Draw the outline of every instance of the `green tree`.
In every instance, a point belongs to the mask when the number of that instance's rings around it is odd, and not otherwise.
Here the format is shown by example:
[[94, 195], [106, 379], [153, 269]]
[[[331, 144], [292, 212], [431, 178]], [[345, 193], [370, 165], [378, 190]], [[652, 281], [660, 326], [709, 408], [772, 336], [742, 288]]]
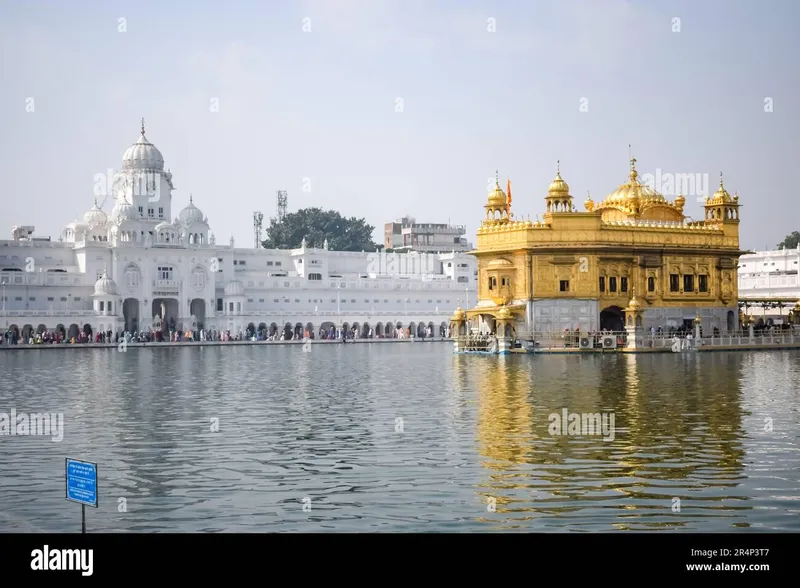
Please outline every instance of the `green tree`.
[[375, 251], [378, 247], [371, 238], [375, 227], [367, 224], [364, 218], [358, 219], [354, 217], [344, 218], [336, 211], [317, 208], [306, 208], [287, 214], [281, 222], [271, 219], [267, 232], [267, 237], [262, 243], [264, 248], [275, 249], [299, 248], [304, 237], [307, 247], [322, 248], [326, 239], [330, 250], [347, 251]]
[[776, 246], [779, 249], [796, 249], [800, 243], [800, 232], [794, 231], [786, 236], [784, 240]]

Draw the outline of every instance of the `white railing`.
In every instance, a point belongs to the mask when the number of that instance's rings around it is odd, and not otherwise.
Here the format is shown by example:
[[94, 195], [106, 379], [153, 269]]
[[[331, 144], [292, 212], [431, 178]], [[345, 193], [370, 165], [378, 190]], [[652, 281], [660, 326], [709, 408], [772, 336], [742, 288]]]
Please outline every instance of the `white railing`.
[[45, 317], [62, 316], [66, 317], [75, 316], [94, 316], [96, 313], [92, 310], [66, 310], [60, 311], [52, 310], [19, 310], [15, 311], [5, 310], [6, 311], [0, 310], [0, 316], [7, 317], [35, 317], [40, 316]]
[[[640, 349], [657, 349], [674, 351], [702, 347], [714, 347], [791, 346], [800, 345], [800, 326], [795, 325], [792, 329], [768, 331], [754, 331], [752, 338], [747, 330], [720, 332], [710, 335], [704, 335], [699, 339], [694, 337], [693, 331], [690, 338], [686, 332], [679, 334], [657, 334], [644, 333], [636, 338], [636, 347]], [[515, 340], [523, 347], [531, 349], [571, 349], [578, 350], [621, 349], [626, 348], [629, 338], [626, 332], [592, 333], [539, 332], [519, 331], [514, 334]], [[482, 350], [488, 348], [492, 337], [471, 333], [450, 338], [464, 346], [466, 350]], [[603, 340], [607, 337], [612, 337], [613, 343], [609, 345]]]
[[161, 290], [179, 290], [181, 283], [179, 280], [165, 279], [157, 279], [153, 281], [153, 288]]

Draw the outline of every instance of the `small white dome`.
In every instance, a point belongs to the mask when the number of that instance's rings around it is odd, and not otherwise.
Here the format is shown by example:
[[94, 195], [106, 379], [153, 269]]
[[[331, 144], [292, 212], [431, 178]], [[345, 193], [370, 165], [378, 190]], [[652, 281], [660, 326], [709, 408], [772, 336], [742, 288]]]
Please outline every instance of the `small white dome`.
[[84, 230], [88, 228], [88, 224], [84, 221], [80, 221], [76, 219], [65, 227], [75, 230], [75, 231]]
[[226, 296], [239, 296], [244, 295], [244, 286], [242, 282], [238, 280], [231, 280], [225, 287], [224, 292]]
[[162, 155], [158, 149], [151, 143], [147, 139], [145, 135], [144, 120], [142, 120], [141, 135], [138, 140], [125, 151], [122, 162], [124, 170], [150, 170], [163, 171], [164, 165], [164, 160]]
[[115, 281], [107, 276], [107, 273], [104, 271], [100, 279], [96, 282], [94, 296], [106, 296], [110, 295], [112, 296], [117, 294], [117, 287]]
[[111, 216], [111, 220], [118, 223], [124, 220], [134, 220], [138, 218], [138, 214], [132, 204], [130, 204], [124, 196], [120, 199], [119, 199], [112, 210]]
[[84, 214], [84, 221], [89, 227], [98, 226], [104, 226], [107, 221], [107, 215], [99, 207], [95, 197], [93, 208]]
[[203, 223], [205, 218], [201, 210], [194, 205], [192, 196], [190, 195], [189, 203], [179, 214], [179, 222], [185, 226], [189, 226], [196, 223]]
[[157, 225], [156, 226], [154, 231], [159, 232], [163, 230], [173, 230], [176, 228], [167, 221], [162, 221], [162, 222]]

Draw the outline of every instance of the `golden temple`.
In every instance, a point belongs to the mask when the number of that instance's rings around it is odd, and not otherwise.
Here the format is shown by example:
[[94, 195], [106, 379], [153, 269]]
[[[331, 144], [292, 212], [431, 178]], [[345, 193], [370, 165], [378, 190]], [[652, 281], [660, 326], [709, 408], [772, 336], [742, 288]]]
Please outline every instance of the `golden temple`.
[[510, 181], [505, 192], [497, 179], [485, 205], [485, 216], [477, 232], [478, 285], [477, 305], [469, 310], [456, 309], [453, 325], [465, 334], [467, 320], [471, 331], [510, 336], [527, 333], [578, 330], [582, 332], [621, 331], [635, 318], [636, 326], [645, 330], [700, 326], [707, 330], [734, 331], [739, 328], [737, 277], [738, 257], [746, 252], [739, 247], [739, 198], [725, 190], [721, 173], [718, 191], [704, 200], [705, 219], [695, 222], [684, 213], [685, 197], [678, 195], [671, 203], [663, 195], [640, 181], [635, 158], [631, 158], [628, 180], [597, 204], [589, 196], [582, 211], [578, 211], [559, 167], [545, 197], [546, 211], [541, 221], [524, 220], [512, 214]]

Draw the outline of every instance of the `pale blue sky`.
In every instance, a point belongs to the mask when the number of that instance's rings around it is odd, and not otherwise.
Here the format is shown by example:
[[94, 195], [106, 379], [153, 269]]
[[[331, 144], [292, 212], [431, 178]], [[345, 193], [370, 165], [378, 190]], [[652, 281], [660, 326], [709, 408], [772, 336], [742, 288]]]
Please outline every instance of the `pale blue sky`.
[[[147, 137], [159, 147], [174, 177], [173, 216], [187, 203], [189, 194], [208, 217], [220, 243], [233, 235], [241, 247], [252, 244], [252, 210], [274, 216], [276, 190], [289, 190], [289, 211], [316, 205], [367, 218], [379, 238], [383, 223], [407, 213], [421, 221], [466, 224], [471, 242], [482, 215], [488, 179], [496, 170], [513, 181], [513, 207], [518, 216], [541, 214], [557, 160], [581, 211], [588, 189], [596, 202], [627, 179], [629, 142], [641, 173], [708, 173], [712, 193], [723, 170], [727, 188], [740, 194], [742, 246], [752, 248], [772, 247], [792, 230], [800, 230], [798, 101], [800, 82], [797, 0], [587, 0], [470, 2], [451, 0], [326, 0], [243, 2], [91, 1], [81, 2], [0, 0], [0, 168], [3, 178], [0, 230], [9, 238], [11, 224], [35, 224], [38, 234], [58, 237], [61, 227], [92, 207], [94, 175], [119, 166], [122, 153], [138, 136], [140, 117], [147, 119]], [[687, 214], [703, 218], [698, 199], [687, 196]], [[210, 112], [210, 99], [219, 98], [219, 112]], [[26, 112], [26, 98], [34, 98], [35, 112]], [[125, 18], [127, 32], [118, 32], [118, 18]], [[772, 98], [774, 112], [765, 112], [765, 98]], [[311, 192], [303, 192], [303, 178], [310, 178]], [[581, 99], [588, 98], [588, 112], [580, 111]], [[680, 32], [672, 32], [675, 17], [680, 18]], [[304, 17], [310, 19], [310, 32], [303, 32]], [[488, 32], [490, 18], [495, 19], [496, 32]]]

